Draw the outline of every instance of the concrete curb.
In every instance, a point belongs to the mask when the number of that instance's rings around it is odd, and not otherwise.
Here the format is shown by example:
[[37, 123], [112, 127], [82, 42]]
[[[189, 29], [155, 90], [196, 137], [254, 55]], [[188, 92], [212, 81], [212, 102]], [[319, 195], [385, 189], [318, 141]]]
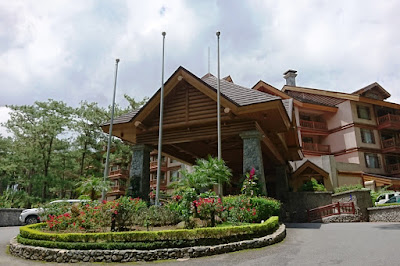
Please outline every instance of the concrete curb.
[[286, 236], [286, 228], [283, 223], [274, 233], [260, 238], [212, 246], [201, 246], [181, 248], [176, 248], [149, 250], [135, 250], [131, 249], [127, 250], [77, 250], [55, 249], [31, 246], [19, 244], [15, 238], [10, 240], [10, 252], [12, 255], [26, 259], [63, 263], [90, 262], [125, 262], [148, 261], [198, 257], [207, 256], [237, 251], [247, 249], [263, 247], [277, 243], [283, 240]]

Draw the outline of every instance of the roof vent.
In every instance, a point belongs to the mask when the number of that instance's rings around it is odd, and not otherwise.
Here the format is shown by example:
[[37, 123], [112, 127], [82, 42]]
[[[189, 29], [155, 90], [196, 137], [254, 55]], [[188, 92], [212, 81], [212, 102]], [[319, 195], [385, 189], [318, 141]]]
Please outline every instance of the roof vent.
[[290, 70], [287, 71], [283, 74], [285, 79], [286, 79], [286, 85], [291, 86], [296, 86], [296, 82], [295, 79], [297, 75], [297, 71], [295, 70], [288, 69]]

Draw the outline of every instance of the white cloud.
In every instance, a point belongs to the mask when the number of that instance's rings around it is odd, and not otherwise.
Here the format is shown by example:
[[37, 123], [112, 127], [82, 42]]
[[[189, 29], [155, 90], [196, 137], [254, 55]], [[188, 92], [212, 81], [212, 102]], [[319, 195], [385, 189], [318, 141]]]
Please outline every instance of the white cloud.
[[236, 83], [250, 87], [260, 78], [279, 88], [285, 84], [281, 74], [289, 68], [298, 69], [297, 85], [350, 92], [377, 81], [392, 94], [391, 101], [400, 102], [399, 78], [400, 47], [397, 27], [400, 23], [400, 18], [396, 12], [400, 7], [399, 1], [315, 1], [311, 0], [289, 1], [216, 1], [163, 0], [145, 1], [75, 1], [27, 1], [17, 0], [0, 2], [0, 85], [2, 89], [0, 104], [33, 104], [34, 100], [44, 101], [51, 97], [75, 105], [81, 100], [97, 101], [104, 106], [111, 103], [115, 58], [121, 58], [116, 101], [123, 103], [123, 93], [139, 98], [152, 95], [160, 85], [161, 53], [161, 32], [166, 30], [166, 79], [180, 64], [201, 77], [207, 70], [207, 47], [211, 48], [211, 70], [215, 73], [216, 30], [221, 30], [221, 75], [230, 74]]

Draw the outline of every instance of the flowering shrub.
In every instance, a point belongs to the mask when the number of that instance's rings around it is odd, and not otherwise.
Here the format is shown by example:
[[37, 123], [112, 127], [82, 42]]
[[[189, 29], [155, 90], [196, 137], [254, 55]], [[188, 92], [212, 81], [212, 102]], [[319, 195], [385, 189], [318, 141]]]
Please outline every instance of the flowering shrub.
[[257, 196], [258, 194], [258, 187], [257, 180], [258, 180], [255, 174], [255, 168], [252, 168], [250, 172], [246, 174], [246, 177], [243, 183], [241, 190], [242, 194], [249, 196]]
[[[89, 202], [82, 204], [75, 204], [62, 214], [55, 215], [51, 214], [47, 214], [47, 228], [56, 231], [63, 230], [76, 231], [99, 232], [108, 231], [110, 227], [115, 230], [120, 231], [127, 230], [133, 223], [134, 218], [137, 216], [139, 211], [147, 207], [146, 203], [140, 199], [136, 198], [134, 199], [126, 197], [125, 197], [112, 201], [104, 201], [100, 203], [94, 202]], [[52, 210], [48, 210], [49, 213]]]
[[238, 196], [232, 196], [224, 197], [224, 211], [222, 216], [226, 221], [231, 222], [236, 224], [246, 222], [246, 223], [261, 222], [262, 220], [266, 220], [270, 217], [274, 215], [279, 215], [280, 209], [280, 202], [274, 199], [265, 197], [249, 197], [245, 195]]
[[216, 198], [212, 197], [208, 198], [201, 198], [201, 197], [197, 200], [193, 201], [193, 205], [196, 207], [197, 213], [201, 219], [208, 220], [210, 221], [211, 226], [215, 226], [215, 215], [220, 216], [224, 208], [223, 207], [221, 200], [221, 198]]

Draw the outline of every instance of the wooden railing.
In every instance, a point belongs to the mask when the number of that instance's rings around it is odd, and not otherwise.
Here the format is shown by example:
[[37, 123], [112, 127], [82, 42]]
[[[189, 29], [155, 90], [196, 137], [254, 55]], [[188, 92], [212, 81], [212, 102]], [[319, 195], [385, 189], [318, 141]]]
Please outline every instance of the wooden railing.
[[[150, 161], [150, 166], [151, 168], [158, 167], [158, 162], [156, 161], [152, 161], [151, 163]], [[161, 165], [161, 167], [166, 167], [166, 162], [162, 162]]]
[[120, 175], [128, 175], [128, 170], [124, 169], [120, 169], [112, 171], [109, 172], [109, 176]]
[[322, 122], [310, 121], [304, 120], [300, 120], [300, 126], [303, 127], [315, 129], [322, 130], [327, 130], [327, 126], [326, 123]]
[[400, 173], [400, 163], [396, 163], [398, 164], [388, 164], [386, 167], [386, 171], [390, 174], [395, 174]]
[[382, 143], [383, 148], [399, 147], [400, 147], [400, 146], [399, 142], [398, 144], [395, 138], [389, 138], [391, 139], [383, 140]]
[[303, 144], [302, 146], [304, 151], [310, 151], [324, 153], [330, 153], [330, 145], [324, 145], [320, 144], [312, 143], [303, 142]]
[[389, 114], [382, 116], [378, 117], [378, 123], [381, 124], [385, 123], [386, 122], [400, 122], [400, 116], [398, 115]]
[[126, 187], [124, 186], [116, 185], [118, 186], [112, 186], [111, 189], [112, 192], [123, 191], [125, 191]]
[[342, 203], [337, 203], [328, 205], [308, 210], [307, 211], [308, 221], [311, 222], [320, 220], [325, 217], [334, 216], [332, 215], [349, 214], [355, 214], [355, 211], [354, 202]]

